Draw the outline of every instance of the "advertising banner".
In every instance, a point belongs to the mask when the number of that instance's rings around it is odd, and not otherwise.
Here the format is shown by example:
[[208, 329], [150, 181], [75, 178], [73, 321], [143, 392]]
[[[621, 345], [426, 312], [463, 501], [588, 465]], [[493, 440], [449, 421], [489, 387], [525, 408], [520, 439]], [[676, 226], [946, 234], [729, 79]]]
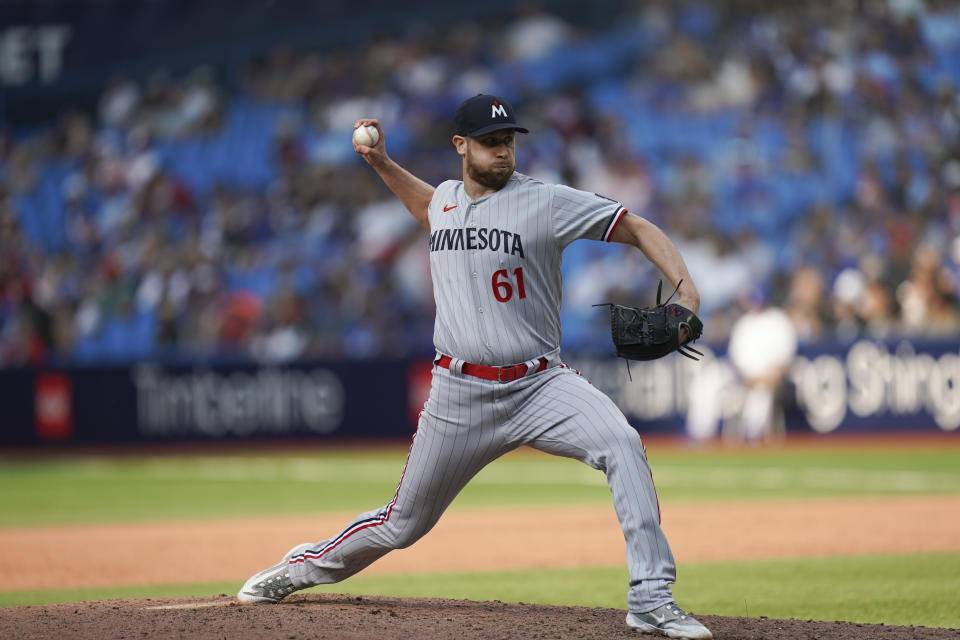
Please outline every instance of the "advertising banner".
[[[862, 339], [848, 344], [817, 345], [799, 349], [778, 393], [787, 430], [812, 430], [818, 433], [909, 430], [956, 431], [960, 425], [960, 345], [956, 342], [924, 342], [905, 340], [886, 342]], [[648, 363], [631, 363], [629, 373], [626, 361], [592, 357], [567, 357], [568, 361], [612, 398], [641, 432], [683, 431], [690, 403], [718, 403], [718, 420], [737, 412], [745, 387], [724, 353], [704, 349], [709, 355], [700, 363], [674, 355]]]
[[[158, 364], [105, 367], [81, 367], [50, 370], [21, 369], [0, 371], [0, 444], [123, 442], [253, 438], [313, 437], [347, 439], [407, 437], [413, 432], [430, 387], [430, 359], [293, 364], [284, 366], [242, 365], [165, 366]], [[956, 431], [960, 428], [960, 346], [954, 343], [860, 341], [801, 349], [789, 368], [778, 396], [786, 430], [819, 432]], [[609, 356], [567, 355], [564, 360], [612, 398], [640, 433], [685, 433], [689, 409], [714, 405], [718, 429], [741, 409], [745, 389], [724, 354], [704, 347], [707, 357], [699, 363], [674, 355], [648, 363], [627, 363]]]
[[24, 370], [0, 372], [0, 400], [5, 408], [0, 431], [0, 444], [55, 442], [91, 443], [262, 437], [380, 438], [408, 436], [414, 432], [416, 415], [411, 414], [408, 381], [417, 381], [410, 373], [422, 369], [423, 363], [386, 361], [356, 363], [306, 364], [278, 367], [257, 366], [175, 367], [146, 364], [123, 367], [89, 367], [47, 371]]

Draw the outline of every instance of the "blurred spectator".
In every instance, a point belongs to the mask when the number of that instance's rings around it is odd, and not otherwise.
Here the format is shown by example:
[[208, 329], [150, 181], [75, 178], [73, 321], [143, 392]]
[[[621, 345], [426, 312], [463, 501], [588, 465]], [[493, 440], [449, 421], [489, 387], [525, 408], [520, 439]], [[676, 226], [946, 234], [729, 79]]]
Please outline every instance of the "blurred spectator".
[[559, 17], [548, 12], [538, 3], [526, 0], [518, 5], [516, 18], [505, 27], [503, 37], [508, 60], [528, 60], [540, 58], [568, 41], [573, 30]]
[[940, 255], [936, 248], [928, 245], [919, 248], [914, 257], [910, 275], [897, 289], [896, 293], [901, 311], [901, 320], [905, 331], [912, 334], [945, 335], [955, 334], [958, 321], [957, 302], [953, 279], [941, 263]]
[[[383, 121], [392, 155], [418, 158], [415, 172], [436, 183], [452, 171], [450, 108], [480, 90], [510, 93], [534, 131], [519, 141], [518, 152], [534, 177], [589, 186], [663, 225], [680, 246], [700, 287], [708, 341], [725, 342], [743, 311], [742, 294], [759, 286], [789, 315], [801, 343], [873, 335], [955, 336], [960, 329], [960, 104], [958, 96], [960, 19], [955, 3], [896, 0], [834, 4], [686, 1], [612, 5], [606, 15], [584, 6], [582, 21], [532, 1], [499, 18], [447, 24], [440, 34], [402, 25], [357, 41], [353, 51], [278, 47], [221, 68], [200, 60], [182, 77], [160, 67], [143, 77], [117, 76], [104, 85], [92, 111], [67, 106], [50, 126], [24, 131], [2, 130], [0, 152], [0, 366], [110, 358], [254, 357], [276, 362], [299, 358], [374, 357], [430, 353], [432, 301], [422, 233], [352, 152], [348, 135], [357, 117], [374, 116]], [[566, 253], [565, 342], [582, 349], [605, 348], [600, 318], [588, 305], [614, 298], [633, 303], [650, 295], [652, 274], [623, 253], [597, 252], [578, 243]]]
[[823, 281], [819, 273], [812, 267], [803, 267], [796, 272], [790, 282], [787, 298], [786, 310], [797, 330], [799, 339], [803, 342], [815, 342], [823, 336], [826, 322], [826, 313], [825, 309], [826, 301]]

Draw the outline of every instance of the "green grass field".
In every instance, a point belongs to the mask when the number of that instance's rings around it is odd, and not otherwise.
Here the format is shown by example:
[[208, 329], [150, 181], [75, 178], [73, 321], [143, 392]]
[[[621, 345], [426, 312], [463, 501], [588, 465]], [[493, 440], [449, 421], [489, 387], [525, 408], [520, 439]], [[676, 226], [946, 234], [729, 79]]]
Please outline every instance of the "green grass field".
[[[23, 461], [4, 459], [0, 465], [0, 527], [297, 513], [308, 503], [313, 511], [356, 511], [387, 502], [392, 495], [407, 452], [402, 448], [327, 451], [317, 448], [293, 453], [252, 455], [69, 456]], [[930, 553], [681, 564], [676, 594], [688, 609], [703, 613], [960, 627], [960, 553]], [[779, 499], [786, 500], [849, 496], [911, 496], [960, 494], [960, 446], [909, 447], [901, 450], [867, 446], [832, 449], [799, 446], [741, 451], [697, 450], [650, 446], [648, 452], [662, 501]], [[530, 571], [358, 576], [322, 591], [404, 596], [435, 596], [623, 608], [626, 572], [623, 566]], [[454, 502], [453, 509], [581, 503], [610, 504], [603, 475], [575, 462], [521, 450], [487, 467]], [[226, 583], [0, 593], [0, 605], [36, 604], [117, 597], [161, 597], [233, 593], [238, 584]]]
[[[381, 448], [374, 450], [317, 450], [269, 455], [71, 457], [21, 462], [6, 459], [0, 469], [0, 526], [11, 526], [298, 513], [308, 503], [316, 511], [355, 511], [386, 503], [392, 496], [406, 458], [405, 448]], [[960, 449], [929, 448], [898, 451], [889, 448], [844, 450], [790, 448], [736, 452], [708, 450], [651, 449], [648, 454], [662, 501], [781, 499], [870, 495], [927, 495], [960, 493]], [[452, 508], [610, 502], [603, 475], [579, 463], [521, 449], [485, 468], [456, 499]]]

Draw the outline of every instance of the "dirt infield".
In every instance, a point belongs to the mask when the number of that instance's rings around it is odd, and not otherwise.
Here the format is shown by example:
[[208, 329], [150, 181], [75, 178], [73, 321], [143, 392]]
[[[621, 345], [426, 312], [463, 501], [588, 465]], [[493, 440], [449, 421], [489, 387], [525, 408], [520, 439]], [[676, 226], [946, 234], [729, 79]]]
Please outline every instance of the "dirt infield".
[[[425, 640], [464, 638], [475, 640], [559, 639], [564, 640], [612, 640], [642, 637], [626, 628], [623, 611], [612, 609], [552, 606], [431, 599], [398, 599], [382, 597], [349, 597], [332, 594], [306, 594], [293, 596], [282, 604], [241, 607], [228, 595], [196, 601], [176, 600], [116, 600], [91, 603], [0, 609], [0, 637], [39, 640], [70, 638], [80, 640], [111, 638], [187, 638], [194, 640], [250, 639]], [[716, 640], [959, 640], [960, 630], [935, 629], [847, 623], [725, 617], [704, 615], [698, 617], [713, 630]]]
[[[0, 590], [18, 590], [240, 580], [278, 560], [292, 545], [333, 535], [352, 519], [353, 513], [305, 516], [38, 527], [0, 529]], [[926, 551], [960, 551], [960, 496], [908, 497], [718, 503], [672, 503], [663, 506], [663, 525], [679, 563], [702, 561]], [[411, 547], [390, 554], [367, 569], [368, 574], [591, 566], [615, 566], [625, 564], [624, 542], [613, 509], [605, 506], [565, 507], [451, 511], [427, 536]]]
[[[396, 640], [455, 638], [486, 639], [608, 639], [638, 637], [626, 628], [621, 610], [427, 599], [405, 599], [309, 593], [296, 595], [279, 606], [239, 607], [231, 594], [197, 600], [120, 600], [0, 609], [0, 638], [75, 639], [112, 638], [324, 638]], [[347, 517], [312, 517], [0, 529], [0, 572], [5, 590], [175, 582], [237, 580], [275, 561], [294, 541], [317, 537], [317, 531], [335, 531]], [[960, 551], [960, 496], [718, 504], [677, 504], [664, 506], [664, 524], [679, 561], [911, 551]], [[600, 507], [452, 512], [418, 545], [394, 553], [369, 568], [368, 572], [393, 573], [554, 566], [616, 565], [624, 562], [623, 540], [612, 509]], [[808, 639], [960, 640], [960, 630], [787, 620], [733, 618], [701, 615], [719, 639], [757, 640]], [[544, 545], [543, 522], [562, 522], [567, 526], [551, 529], [551, 545]], [[472, 543], [496, 535], [502, 544], [490, 545]], [[148, 561], [139, 550], [151, 548]], [[251, 546], [250, 540], [272, 540]], [[699, 525], [711, 521], [709, 532]], [[277, 541], [276, 531], [287, 532]]]
[[[139, 599], [0, 608], [0, 638], [59, 640], [104, 638], [271, 639], [420, 640], [449, 639], [600, 639], [639, 638], [624, 625], [624, 611], [614, 609], [304, 593], [276, 606], [240, 607], [231, 593], [203, 599]], [[10, 528], [0, 530], [0, 590], [17, 590], [197, 582], [242, 581], [253, 572], [272, 563], [294, 543], [322, 538], [339, 530], [355, 514], [308, 516]], [[960, 551], [960, 495], [811, 500], [663, 504], [663, 523], [679, 563], [698, 561], [924, 551]], [[411, 548], [392, 553], [369, 568], [367, 574], [574, 566], [613, 566], [624, 564], [623, 540], [613, 510], [603, 506], [503, 510], [455, 510], [445, 515], [435, 530]], [[700, 615], [719, 640], [960, 640], [960, 630], [845, 623]], [[476, 543], [497, 538], [498, 545]]]

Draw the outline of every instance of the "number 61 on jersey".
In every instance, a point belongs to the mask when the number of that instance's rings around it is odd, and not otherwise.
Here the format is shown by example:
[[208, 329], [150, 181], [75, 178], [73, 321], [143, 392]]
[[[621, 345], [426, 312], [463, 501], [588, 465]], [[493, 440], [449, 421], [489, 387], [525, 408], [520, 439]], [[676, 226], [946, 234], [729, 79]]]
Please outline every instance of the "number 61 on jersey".
[[501, 269], [494, 272], [491, 279], [491, 283], [494, 296], [498, 302], [504, 303], [508, 301], [513, 297], [514, 291], [514, 286], [512, 282], [516, 281], [516, 291], [518, 299], [526, 298], [526, 294], [523, 275], [523, 267], [517, 267], [512, 272], [513, 276], [512, 281], [507, 269]]

